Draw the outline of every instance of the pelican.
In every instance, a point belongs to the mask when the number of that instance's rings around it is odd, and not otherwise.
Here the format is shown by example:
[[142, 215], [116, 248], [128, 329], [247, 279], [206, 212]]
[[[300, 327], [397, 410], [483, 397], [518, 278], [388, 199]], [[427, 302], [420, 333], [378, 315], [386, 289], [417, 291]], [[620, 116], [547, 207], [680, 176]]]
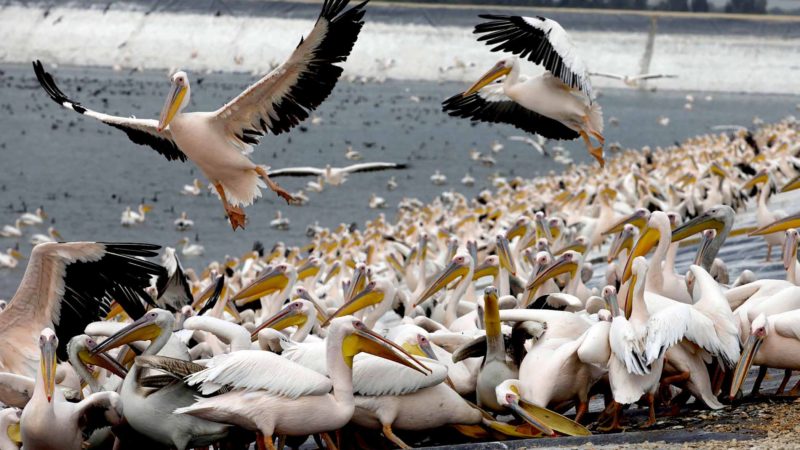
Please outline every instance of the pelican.
[[179, 217], [173, 223], [177, 231], [186, 231], [191, 229], [194, 225], [194, 221], [188, 218], [188, 215], [184, 210]]
[[469, 187], [470, 187], [474, 186], [476, 179], [470, 175], [472, 174], [466, 173], [463, 178], [462, 176], [461, 182], [464, 186]]
[[7, 268], [11, 269], [15, 268], [18, 264], [19, 260], [23, 258], [23, 256], [18, 250], [13, 248], [9, 248], [5, 253], [0, 253], [0, 268]]
[[447, 176], [443, 174], [437, 169], [433, 175], [431, 175], [430, 179], [433, 184], [439, 186], [446, 184], [447, 180]]
[[118, 393], [108, 391], [91, 394], [79, 403], [71, 403], [66, 400], [60, 390], [55, 388], [56, 351], [59, 345], [55, 331], [46, 327], [41, 333], [38, 341], [41, 357], [33, 395], [30, 401], [23, 410], [20, 420], [21, 439], [24, 447], [31, 450], [46, 450], [53, 449], [80, 450], [84, 448], [83, 430], [90, 427], [94, 428], [107, 425], [116, 425], [122, 422], [122, 405]]
[[140, 204], [136, 212], [131, 210], [130, 206], [126, 207], [126, 208], [121, 215], [120, 222], [121, 226], [127, 227], [134, 226], [143, 223], [146, 219], [146, 213], [152, 210], [152, 207], [148, 206], [149, 205]]
[[0, 232], [0, 236], [5, 237], [10, 237], [17, 238], [21, 237], [23, 233], [22, 230], [23, 226], [25, 225], [21, 219], [17, 219], [14, 225], [4, 225]]
[[[771, 212], [767, 204], [774, 187], [770, 179], [769, 174], [766, 170], [762, 170], [755, 176], [742, 186], [743, 189], [751, 189], [758, 186], [758, 195], [756, 217], [756, 221], [759, 228], [764, 227], [787, 216], [784, 212], [779, 210]], [[765, 260], [767, 262], [771, 261], [772, 251], [774, 246], [782, 246], [784, 239], [783, 233], [775, 232], [776, 233], [764, 234], [763, 237], [767, 244], [767, 252]]]
[[[483, 35], [477, 39], [495, 47], [491, 51], [503, 51], [518, 55], [543, 66], [547, 72], [535, 78], [521, 78], [518, 58], [514, 57], [502, 59], [464, 93], [454, 95], [443, 102], [443, 110], [452, 116], [481, 121], [507, 123], [528, 132], [555, 140], [583, 138], [589, 153], [603, 166], [603, 121], [601, 108], [593, 99], [590, 81], [585, 65], [568, 35], [557, 21], [541, 17], [479, 15], [489, 21], [476, 25], [474, 33]], [[501, 85], [491, 83], [504, 75]], [[590, 136], [600, 143], [593, 147]]]
[[32, 250], [25, 273], [16, 292], [6, 308], [0, 311], [0, 327], [3, 331], [5, 345], [0, 347], [0, 371], [35, 378], [39, 365], [39, 353], [34, 345], [43, 328], [53, 328], [64, 346], [58, 350], [61, 360], [68, 358], [65, 347], [70, 338], [83, 332], [83, 328], [92, 321], [102, 319], [110, 310], [109, 296], [113, 296], [129, 315], [137, 317], [143, 313], [142, 304], [129, 302], [118, 295], [122, 290], [131, 290], [144, 296], [144, 289], [149, 285], [151, 277], [165, 277], [165, 271], [161, 266], [139, 258], [155, 256], [158, 246], [146, 244], [125, 244], [82, 242], [39, 244]]
[[42, 87], [54, 101], [63, 107], [93, 118], [125, 132], [134, 143], [150, 146], [169, 160], [192, 160], [214, 186], [220, 197], [233, 229], [245, 226], [245, 215], [240, 206], [248, 206], [261, 195], [260, 188], [265, 184], [288, 202], [292, 200], [291, 195], [271, 180], [266, 168], [253, 163], [247, 155], [266, 133], [280, 134], [288, 131], [302, 121], [330, 95], [342, 71], [338, 64], [346, 60], [362, 28], [365, 2], [345, 11], [349, 1], [326, 0], [314, 27], [286, 61], [225, 105], [213, 112], [183, 113], [183, 109], [190, 103], [190, 88], [188, 75], [180, 70], [169, 78], [172, 86], [158, 121], [153, 120], [118, 117], [96, 112], [67, 97], [58, 87], [39, 61], [33, 63], [35, 73]]
[[199, 196], [202, 192], [202, 187], [203, 187], [202, 183], [199, 179], [195, 178], [192, 183], [193, 184], [188, 185], [184, 185], [181, 191], [181, 195], [194, 196]]
[[290, 220], [282, 215], [281, 211], [277, 210], [275, 214], [275, 219], [271, 220], [269, 224], [271, 229], [282, 230], [288, 230], [290, 226]]
[[178, 247], [181, 247], [181, 251], [182, 255], [189, 257], [201, 256], [205, 253], [205, 249], [202, 245], [198, 244], [191, 244], [189, 238], [185, 237], [179, 241]]
[[21, 444], [20, 427], [19, 423], [22, 410], [14, 407], [6, 407], [0, 411], [0, 450], [19, 450]]
[[30, 243], [33, 245], [37, 245], [45, 243], [53, 243], [64, 238], [61, 235], [55, 228], [51, 226], [47, 229], [47, 234], [35, 234], [31, 236]]
[[363, 159], [361, 153], [356, 150], [351, 146], [347, 146], [346, 150], [345, 151], [345, 158], [352, 161], [358, 161], [362, 159]]
[[395, 176], [391, 176], [387, 182], [386, 186], [388, 191], [394, 191], [398, 186], [398, 184], [395, 178]]
[[[505, 408], [497, 402], [496, 387], [505, 380], [518, 378], [518, 368], [513, 366], [506, 361], [506, 354], [504, 342], [500, 327], [498, 298], [496, 287], [486, 287], [484, 298], [484, 324], [486, 331], [486, 354], [478, 374], [476, 392], [479, 406], [495, 412], [502, 412]], [[552, 429], [537, 427], [551, 435]]]
[[649, 80], [660, 79], [677, 78], [677, 75], [671, 74], [649, 73], [634, 75], [624, 75], [602, 72], [590, 72], [588, 75], [620, 80], [628, 87], [636, 88], [639, 87], [641, 82], [644, 82]]
[[18, 219], [25, 225], [40, 225], [44, 222], [42, 221], [47, 218], [47, 214], [44, 211], [42, 207], [38, 207], [34, 213], [23, 213]]
[[[326, 184], [333, 186], [339, 186], [345, 182], [350, 174], [356, 173], [389, 170], [400, 170], [408, 167], [404, 164], [385, 162], [369, 162], [367, 163], [360, 163], [338, 168], [328, 165], [324, 168], [306, 167], [299, 167], [278, 169], [269, 171], [269, 176], [274, 178], [286, 176], [295, 177], [314, 176], [319, 177]], [[319, 183], [320, 188], [324, 183]]]
[[[187, 384], [198, 387], [206, 396], [215, 392], [219, 395], [199, 399], [195, 404], [175, 409], [177, 416], [191, 416], [219, 422], [233, 424], [259, 433], [258, 444], [270, 449], [275, 449], [272, 437], [276, 434], [292, 436], [300, 436], [336, 430], [348, 423], [353, 415], [355, 404], [353, 396], [353, 359], [358, 353], [366, 352], [397, 363], [427, 375], [430, 370], [400, 347], [368, 329], [364, 324], [352, 317], [343, 317], [332, 320], [326, 340], [325, 360], [330, 378], [272, 353], [254, 350], [237, 352], [217, 357], [208, 362], [207, 368], [191, 374], [186, 380]], [[228, 387], [231, 392], [219, 393], [222, 387]], [[316, 410], [318, 414], [307, 414]]]

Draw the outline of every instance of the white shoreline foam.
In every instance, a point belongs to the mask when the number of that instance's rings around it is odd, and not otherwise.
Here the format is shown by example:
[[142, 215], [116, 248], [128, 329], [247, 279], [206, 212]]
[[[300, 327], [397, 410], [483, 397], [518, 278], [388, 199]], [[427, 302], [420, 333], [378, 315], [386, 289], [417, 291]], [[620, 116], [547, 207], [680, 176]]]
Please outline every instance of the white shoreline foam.
[[[310, 20], [259, 17], [251, 18], [194, 14], [154, 13], [147, 15], [140, 11], [107, 11], [52, 7], [46, 17], [43, 9], [9, 6], [0, 8], [0, 62], [25, 63], [37, 58], [49, 63], [168, 70], [182, 68], [191, 71], [229, 71], [263, 73], [286, 57], [311, 26]], [[762, 93], [795, 94], [800, 91], [800, 39], [773, 36], [697, 35], [660, 34], [656, 36], [650, 72], [678, 73], [679, 78], [658, 81], [658, 87], [664, 89]], [[365, 27], [353, 53], [345, 65], [345, 73], [351, 76], [437, 81], [444, 80], [473, 81], [499, 58], [485, 46], [476, 43], [470, 29], [465, 27], [372, 23], [367, 15]], [[593, 71], [636, 73], [647, 41], [647, 32], [571, 31], [573, 39]], [[375, 61], [393, 57], [397, 63], [388, 70], [381, 70]], [[594, 84], [599, 87], [620, 86], [618, 82], [595, 77]], [[439, 68], [456, 64], [456, 57], [468, 67], [442, 72]]]

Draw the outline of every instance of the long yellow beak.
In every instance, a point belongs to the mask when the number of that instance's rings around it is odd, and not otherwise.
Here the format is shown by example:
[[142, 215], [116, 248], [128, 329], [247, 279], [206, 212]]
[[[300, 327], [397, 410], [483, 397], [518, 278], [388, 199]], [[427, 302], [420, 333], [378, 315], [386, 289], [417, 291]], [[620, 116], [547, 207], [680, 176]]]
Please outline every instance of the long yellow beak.
[[799, 235], [797, 229], [790, 229], [785, 232], [785, 238], [782, 253], [784, 268], [787, 272], [794, 263], [795, 265], [797, 261], [798, 239]]
[[487, 258], [483, 263], [475, 268], [473, 274], [473, 281], [479, 280], [481, 278], [488, 276], [494, 277], [498, 276], [499, 272], [498, 264], [493, 261], [493, 258]]
[[434, 294], [445, 287], [456, 279], [467, 275], [469, 271], [466, 265], [451, 261], [450, 265], [444, 270], [441, 274], [423, 293], [413, 306], [414, 307], [423, 303]]
[[426, 375], [432, 372], [428, 367], [407, 352], [400, 346], [389, 340], [370, 330], [360, 321], [355, 321], [356, 330], [351, 334], [344, 338], [342, 345], [342, 353], [346, 363], [352, 367], [353, 359], [356, 354], [363, 352], [368, 353], [392, 361], [396, 362]]
[[730, 391], [729, 396], [731, 400], [735, 398], [737, 393], [740, 389], [753, 362], [755, 356], [763, 341], [763, 337], [761, 337], [751, 334], [748, 339], [741, 354], [740, 359], [735, 369]]
[[53, 341], [48, 341], [41, 345], [41, 358], [40, 362], [44, 387], [48, 402], [52, 401], [53, 394], [55, 390], [56, 362], [56, 346]]
[[10, 440], [18, 445], [22, 445], [20, 423], [13, 423], [8, 426], [6, 431], [7, 435]]
[[261, 330], [269, 327], [278, 330], [282, 330], [291, 326], [302, 326], [308, 319], [302, 311], [302, 302], [297, 301], [289, 304], [274, 315], [265, 321], [254, 330], [251, 334], [251, 341], [254, 341], [258, 339], [258, 334]]
[[795, 190], [799, 188], [800, 188], [800, 176], [797, 176], [781, 188], [780, 192], [787, 192]]
[[478, 91], [495, 80], [507, 74], [511, 71], [511, 68], [499, 65], [496, 65], [485, 74], [474, 84], [466, 91], [461, 95], [466, 96], [473, 94]]
[[377, 290], [373, 281], [366, 286], [364, 290], [359, 293], [349, 302], [343, 305], [328, 318], [321, 326], [326, 326], [329, 321], [334, 318], [353, 314], [367, 307], [376, 305], [385, 299], [384, 291]]
[[798, 213], [776, 221], [758, 229], [750, 233], [750, 236], [754, 236], [770, 234], [776, 232], [780, 232], [785, 231], [791, 228], [800, 228], [800, 213]]
[[500, 266], [513, 275], [517, 274], [516, 273], [516, 266], [513, 257], [509, 248], [509, 244], [508, 239], [504, 236], [498, 235], [496, 240], [497, 252], [499, 258], [499, 262]]
[[239, 306], [241, 306], [271, 294], [285, 289], [288, 284], [289, 280], [285, 270], [280, 266], [276, 266], [237, 293], [232, 299]]
[[96, 355], [121, 346], [127, 344], [138, 341], [151, 341], [157, 338], [162, 333], [162, 329], [155, 323], [155, 317], [148, 313], [139, 319], [130, 324], [113, 335], [88, 352], [92, 355]]
[[546, 281], [559, 275], [566, 273], [570, 273], [571, 276], [575, 276], [578, 266], [577, 262], [571, 258], [566, 258], [566, 255], [571, 255], [571, 253], [565, 253], [561, 258], [554, 263], [547, 269], [539, 274], [533, 281], [526, 286], [526, 290], [533, 292]]
[[607, 235], [621, 232], [626, 224], [630, 224], [641, 230], [646, 226], [649, 214], [650, 213], [646, 210], [641, 209], [636, 211], [632, 214], [622, 219], [610, 227], [606, 230], [602, 232], [602, 235]]
[[164, 130], [174, 118], [180, 108], [186, 93], [186, 87], [178, 85], [179, 84], [173, 82], [171, 88], [161, 112], [157, 129], [160, 132]]
[[103, 353], [93, 355], [90, 353], [90, 349], [79, 351], [78, 357], [86, 364], [89, 364], [101, 367], [118, 376], [124, 379], [127, 374], [127, 370], [116, 360]]
[[672, 242], [676, 242], [703, 231], [710, 228], [715, 230], [719, 234], [724, 228], [724, 222], [713, 216], [703, 214], [683, 224], [672, 231]]
[[622, 232], [616, 235], [611, 245], [607, 259], [607, 262], [610, 263], [619, 257], [620, 253], [624, 250], [630, 251], [634, 244], [635, 227], [632, 225], [623, 228]]
[[639, 256], [645, 256], [652, 248], [656, 246], [660, 238], [660, 233], [657, 228], [648, 227], [641, 235], [636, 244], [631, 250], [623, 272], [622, 282], [627, 281], [631, 276], [633, 260]]
[[509, 241], [514, 239], [516, 237], [523, 237], [527, 232], [528, 222], [524, 220], [518, 220], [506, 233], [506, 237]]
[[765, 171], [760, 171], [759, 173], [745, 183], [742, 188], [747, 190], [751, 189], [757, 185], [768, 182], [769, 180], [768, 173]]

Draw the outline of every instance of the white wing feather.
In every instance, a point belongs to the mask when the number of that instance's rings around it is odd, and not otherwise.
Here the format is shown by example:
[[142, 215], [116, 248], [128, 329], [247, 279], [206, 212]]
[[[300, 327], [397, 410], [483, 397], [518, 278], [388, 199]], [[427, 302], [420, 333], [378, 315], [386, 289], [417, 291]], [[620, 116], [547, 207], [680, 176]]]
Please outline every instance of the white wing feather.
[[624, 364], [628, 373], [639, 375], [643, 375], [649, 373], [649, 368], [645, 362], [643, 352], [644, 348], [643, 336], [639, 336], [631, 323], [623, 317], [617, 316], [612, 322], [609, 332], [609, 339], [612, 353], [618, 360]]

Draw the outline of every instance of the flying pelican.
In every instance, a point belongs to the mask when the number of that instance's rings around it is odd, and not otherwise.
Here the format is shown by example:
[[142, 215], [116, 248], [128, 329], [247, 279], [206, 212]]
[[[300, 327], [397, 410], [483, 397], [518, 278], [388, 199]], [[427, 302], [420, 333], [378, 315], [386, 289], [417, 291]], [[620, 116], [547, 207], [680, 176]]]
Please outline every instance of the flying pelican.
[[96, 428], [108, 425], [117, 425], [122, 422], [122, 406], [119, 394], [110, 391], [94, 393], [78, 403], [67, 402], [60, 390], [55, 388], [56, 354], [60, 342], [51, 328], [45, 328], [41, 333], [38, 341], [41, 357], [41, 363], [37, 372], [34, 392], [30, 401], [23, 410], [20, 420], [21, 438], [24, 447], [31, 450], [50, 449], [80, 450], [84, 448], [83, 428]]
[[673, 78], [677, 78], [677, 75], [669, 74], [651, 73], [635, 75], [624, 75], [600, 72], [589, 72], [589, 76], [595, 76], [621, 80], [626, 85], [633, 88], [639, 87], [640, 82], [654, 79]]
[[[39, 356], [35, 344], [41, 330], [48, 327], [54, 329], [64, 347], [72, 336], [83, 333], [83, 329], [88, 323], [105, 317], [109, 310], [112, 296], [134, 318], [144, 313], [142, 304], [123, 301], [119, 293], [124, 290], [132, 290], [144, 296], [144, 288], [149, 284], [151, 276], [162, 277], [166, 274], [161, 266], [139, 258], [155, 256], [158, 246], [146, 244], [125, 244], [82, 242], [40, 244], [33, 248], [25, 273], [15, 294], [5, 309], [0, 312], [0, 324], [6, 344], [0, 347], [0, 371], [7, 372], [34, 378], [39, 365]], [[59, 358], [67, 360], [66, 348], [59, 348]]]
[[[593, 99], [590, 81], [584, 63], [566, 32], [557, 21], [541, 17], [479, 15], [489, 21], [476, 25], [474, 33], [483, 35], [477, 39], [495, 47], [491, 51], [506, 51], [542, 65], [547, 72], [535, 78], [521, 77], [519, 63], [516, 57], [502, 59], [464, 93], [454, 95], [443, 102], [443, 110], [452, 116], [481, 121], [507, 123], [523, 130], [555, 140], [583, 138], [589, 153], [603, 166], [603, 121], [601, 108]], [[501, 84], [491, 84], [502, 76], [506, 76]], [[599, 142], [598, 147], [593, 147], [590, 136]]]
[[367, 163], [360, 163], [338, 168], [328, 165], [324, 168], [306, 167], [299, 167], [278, 169], [269, 171], [269, 176], [275, 178], [275, 177], [290, 176], [294, 177], [313, 176], [320, 177], [324, 183], [333, 186], [338, 186], [346, 182], [347, 178], [350, 174], [355, 173], [400, 169], [405, 169], [408, 165], [385, 162], [369, 162]]
[[117, 117], [93, 111], [70, 99], [57, 87], [53, 78], [37, 60], [32, 65], [41, 85], [55, 102], [66, 108], [99, 120], [126, 133], [134, 143], [150, 146], [169, 160], [192, 160], [213, 184], [220, 197], [233, 229], [245, 226], [245, 215], [240, 206], [247, 206], [260, 196], [263, 183], [289, 202], [292, 196], [271, 180], [266, 168], [255, 164], [246, 156], [265, 134], [287, 132], [303, 120], [330, 95], [343, 69], [336, 64], [346, 60], [362, 28], [365, 2], [347, 10], [348, 0], [326, 0], [314, 27], [286, 61], [217, 111], [197, 113], [182, 113], [190, 100], [190, 87], [187, 74], [181, 70], [171, 76], [171, 89], [158, 120]]

